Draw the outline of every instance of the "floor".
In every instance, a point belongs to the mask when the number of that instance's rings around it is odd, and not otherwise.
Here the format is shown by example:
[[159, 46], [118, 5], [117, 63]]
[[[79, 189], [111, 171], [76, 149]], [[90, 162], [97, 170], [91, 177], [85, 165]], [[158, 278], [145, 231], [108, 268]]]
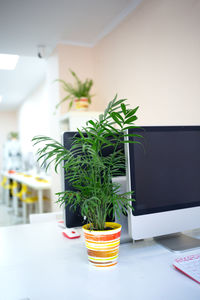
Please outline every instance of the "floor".
[[[3, 201], [1, 194], [0, 192], [0, 227], [5, 226], [10, 226], [20, 224], [24, 224], [22, 216], [22, 206], [21, 204], [18, 208], [19, 216], [15, 216], [14, 213], [14, 211], [12, 207], [12, 203], [10, 203], [10, 207], [7, 207]], [[44, 213], [47, 212], [49, 212], [49, 206], [48, 208], [49, 203], [45, 203], [49, 201], [45, 201], [44, 204]], [[27, 215], [27, 221], [25, 222], [29, 223], [29, 219]], [[34, 213], [36, 211], [34, 210], [30, 213]]]
[[21, 224], [23, 223], [22, 216], [18, 216], [18, 217], [14, 215], [13, 210], [11, 207], [7, 207], [6, 205], [2, 203], [2, 198], [0, 194], [0, 227], [5, 226], [10, 226], [14, 225]]
[[13, 211], [11, 208], [7, 208], [4, 204], [0, 204], [0, 226], [9, 226], [18, 224], [22, 224], [23, 223], [22, 218], [23, 217], [18, 217], [14, 216]]

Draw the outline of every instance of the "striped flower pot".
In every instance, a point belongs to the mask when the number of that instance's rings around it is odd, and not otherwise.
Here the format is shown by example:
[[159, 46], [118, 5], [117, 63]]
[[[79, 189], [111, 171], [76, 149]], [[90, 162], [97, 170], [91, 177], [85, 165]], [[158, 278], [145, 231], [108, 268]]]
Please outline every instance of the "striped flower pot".
[[80, 99], [75, 99], [75, 108], [78, 110], [87, 110], [89, 105], [89, 103], [88, 98], [78, 98]]
[[89, 230], [89, 228], [90, 224], [87, 224], [82, 227], [84, 234], [88, 255], [88, 259], [91, 264], [96, 267], [108, 267], [116, 265], [117, 263], [119, 248], [120, 241], [121, 225], [117, 223], [111, 222], [106, 222], [106, 227], [112, 228], [113, 229], [102, 231], [94, 231]]

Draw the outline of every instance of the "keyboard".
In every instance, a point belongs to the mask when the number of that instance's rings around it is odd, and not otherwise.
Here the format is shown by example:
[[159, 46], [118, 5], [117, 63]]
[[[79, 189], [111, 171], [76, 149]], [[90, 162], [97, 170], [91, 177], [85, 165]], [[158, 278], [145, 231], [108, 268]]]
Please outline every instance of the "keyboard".
[[178, 258], [174, 261], [173, 266], [180, 271], [186, 275], [200, 284], [200, 253], [196, 254], [190, 255], [187, 256]]

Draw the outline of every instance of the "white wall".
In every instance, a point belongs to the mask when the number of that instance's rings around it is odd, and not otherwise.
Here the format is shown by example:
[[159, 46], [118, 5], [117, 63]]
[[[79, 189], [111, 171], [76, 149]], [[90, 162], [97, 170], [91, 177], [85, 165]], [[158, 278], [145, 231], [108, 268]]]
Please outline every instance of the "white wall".
[[2, 168], [3, 146], [4, 144], [7, 139], [8, 134], [12, 131], [16, 132], [17, 131], [18, 131], [17, 117], [17, 113], [15, 111], [13, 112], [0, 112], [0, 171]]
[[33, 151], [33, 144], [31, 141], [34, 136], [39, 135], [49, 135], [50, 133], [49, 105], [48, 102], [48, 94], [46, 80], [44, 80], [36, 90], [28, 96], [24, 102], [21, 106], [19, 110], [18, 116], [19, 124], [20, 139], [22, 147], [24, 153], [31, 152]]
[[[58, 86], [52, 82], [58, 77], [58, 64], [57, 49], [55, 51], [46, 61], [46, 77], [37, 89], [32, 92], [25, 100], [19, 109], [18, 114], [18, 121], [22, 147], [23, 153], [32, 152], [36, 152], [37, 147], [33, 147], [33, 143], [31, 141], [34, 136], [41, 135], [49, 136], [57, 140], [60, 140], [61, 135], [59, 123], [59, 110], [55, 115], [55, 107], [58, 102], [59, 94]], [[55, 173], [52, 167], [49, 172], [51, 176], [52, 181], [51, 196], [52, 203], [51, 204], [51, 209], [54, 211], [59, 209], [58, 205], [54, 203], [57, 199], [55, 193], [61, 191], [61, 178], [59, 174], [55, 174]]]
[[[59, 69], [58, 56], [58, 52], [57, 47], [54, 52], [48, 59], [47, 62], [47, 74], [48, 96], [49, 113], [50, 121], [50, 136], [56, 140], [61, 142], [61, 133], [59, 121], [60, 113], [59, 109], [55, 114], [55, 107], [59, 100], [59, 90], [58, 85], [54, 83], [54, 80], [59, 77]], [[62, 179], [60, 174], [60, 170], [58, 170], [58, 174], [51, 168], [52, 187], [51, 191], [52, 201], [52, 210], [55, 211], [60, 210], [60, 208], [57, 203], [56, 205], [57, 196], [54, 194], [61, 191], [61, 181]]]

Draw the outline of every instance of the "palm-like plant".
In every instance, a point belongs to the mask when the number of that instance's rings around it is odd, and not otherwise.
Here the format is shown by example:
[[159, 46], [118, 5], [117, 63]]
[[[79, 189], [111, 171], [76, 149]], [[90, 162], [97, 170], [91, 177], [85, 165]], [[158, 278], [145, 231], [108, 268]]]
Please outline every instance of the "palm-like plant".
[[18, 139], [19, 137], [19, 136], [18, 132], [10, 132], [8, 136], [10, 139]]
[[[112, 176], [120, 176], [120, 172], [125, 166], [125, 159], [123, 151], [119, 146], [128, 143], [139, 143], [128, 138], [133, 137], [142, 137], [135, 134], [127, 134], [127, 129], [135, 128], [134, 122], [137, 118], [135, 114], [138, 108], [133, 109], [129, 109], [125, 99], [117, 100], [116, 96], [108, 105], [104, 113], [100, 115], [98, 120], [95, 121], [89, 120], [86, 125], [82, 130], [78, 130], [79, 135], [74, 136], [73, 143], [71, 149], [67, 150], [58, 142], [51, 139], [52, 138], [42, 136], [33, 138], [33, 141], [37, 144], [44, 141], [46, 145], [38, 150], [39, 158], [50, 163], [54, 162], [56, 171], [61, 162], [64, 162], [66, 178], [71, 185], [72, 189], [57, 193], [58, 197], [57, 203], [70, 205], [75, 209], [80, 206], [82, 216], [85, 216], [92, 229], [99, 230], [104, 230], [107, 215], [115, 216], [115, 212], [118, 216], [121, 210], [125, 211], [132, 206], [129, 199], [129, 193], [119, 194], [119, 184], [112, 182]], [[113, 151], [107, 156], [103, 155], [103, 150], [108, 147], [112, 147]], [[117, 129], [115, 125], [119, 125]]]
[[70, 101], [69, 104], [69, 108], [70, 110], [72, 106], [75, 99], [85, 98], [89, 99], [88, 100], [89, 105], [91, 102], [92, 94], [91, 96], [90, 91], [93, 85], [93, 80], [91, 79], [87, 79], [83, 82], [81, 81], [74, 71], [70, 70], [69, 70], [74, 78], [75, 80], [75, 84], [73, 85], [70, 83], [68, 83], [61, 79], [57, 79], [54, 81], [57, 81], [61, 83], [64, 90], [67, 94], [56, 106], [56, 109], [62, 103], [68, 100]]

